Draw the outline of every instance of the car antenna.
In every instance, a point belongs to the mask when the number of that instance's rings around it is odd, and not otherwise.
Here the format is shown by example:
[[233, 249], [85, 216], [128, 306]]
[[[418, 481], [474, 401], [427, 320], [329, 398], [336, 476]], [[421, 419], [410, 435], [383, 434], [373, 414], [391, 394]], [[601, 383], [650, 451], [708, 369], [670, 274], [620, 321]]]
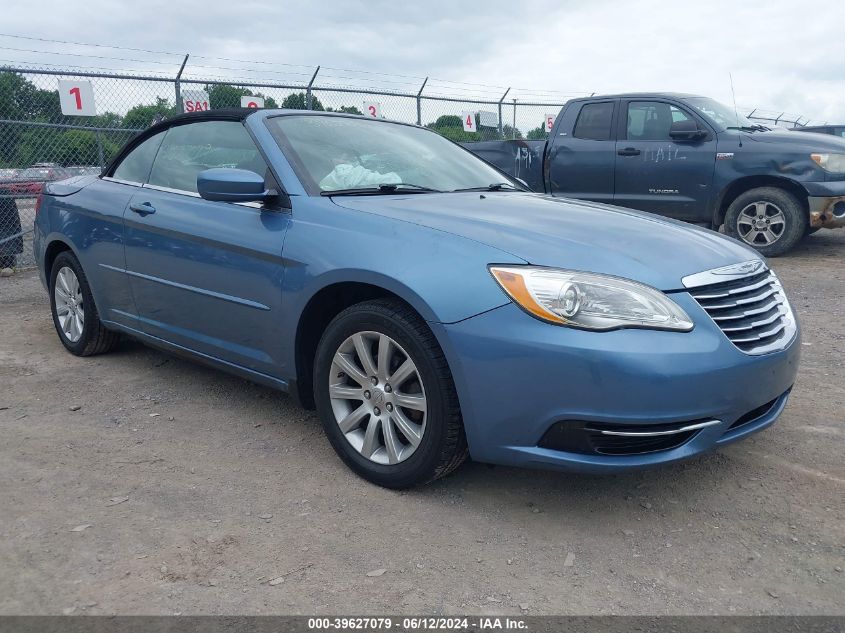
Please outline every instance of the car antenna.
[[729, 72], [729, 76], [732, 94], [733, 103], [735, 112], [736, 122], [737, 128], [739, 132], [738, 136], [739, 138], [739, 147], [742, 148], [742, 136], [740, 127], [739, 122], [738, 111], [736, 103], [735, 93], [733, 81], [732, 77], [732, 73]]

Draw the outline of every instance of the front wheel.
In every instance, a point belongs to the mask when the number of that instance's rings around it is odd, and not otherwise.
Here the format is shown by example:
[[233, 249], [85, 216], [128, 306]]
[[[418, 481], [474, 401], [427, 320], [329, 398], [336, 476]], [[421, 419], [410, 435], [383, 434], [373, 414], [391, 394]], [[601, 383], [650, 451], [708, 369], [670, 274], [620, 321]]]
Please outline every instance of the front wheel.
[[341, 312], [328, 326], [319, 343], [315, 360], [314, 389], [317, 410], [332, 446], [344, 462], [362, 477], [378, 485], [399, 489], [429, 482], [446, 475], [460, 465], [467, 457], [467, 446], [457, 396], [450, 371], [441, 349], [426, 323], [406, 305], [394, 300], [375, 300], [357, 304]]
[[789, 251], [804, 237], [808, 224], [808, 214], [799, 200], [789, 192], [775, 187], [760, 187], [746, 192], [737, 197], [728, 208], [725, 219], [725, 229], [728, 234], [740, 240], [759, 251], [763, 256], [772, 257], [781, 255]]

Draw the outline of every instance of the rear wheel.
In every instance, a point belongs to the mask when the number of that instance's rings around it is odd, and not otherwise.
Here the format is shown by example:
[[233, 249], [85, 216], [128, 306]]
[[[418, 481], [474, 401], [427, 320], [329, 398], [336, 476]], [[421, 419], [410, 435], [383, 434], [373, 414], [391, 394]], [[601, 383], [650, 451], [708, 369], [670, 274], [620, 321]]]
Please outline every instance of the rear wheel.
[[106, 329], [101, 323], [87, 279], [76, 257], [70, 251], [64, 251], [56, 257], [51, 270], [49, 287], [52, 317], [61, 342], [72, 354], [79, 356], [88, 356], [106, 352], [112, 349], [119, 340], [119, 335]]
[[459, 466], [467, 456], [466, 442], [455, 388], [443, 353], [427, 325], [413, 310], [398, 301], [376, 300], [355, 305], [342, 312], [329, 324], [318, 346], [314, 376], [314, 390], [318, 413], [332, 446], [350, 468], [369, 481], [390, 488], [405, 488], [432, 481], [447, 474]]
[[807, 213], [798, 199], [787, 191], [774, 187], [762, 187], [747, 191], [736, 198], [728, 208], [725, 219], [725, 229], [728, 234], [741, 240], [765, 256], [772, 257], [781, 255], [792, 249], [806, 233], [808, 222]]

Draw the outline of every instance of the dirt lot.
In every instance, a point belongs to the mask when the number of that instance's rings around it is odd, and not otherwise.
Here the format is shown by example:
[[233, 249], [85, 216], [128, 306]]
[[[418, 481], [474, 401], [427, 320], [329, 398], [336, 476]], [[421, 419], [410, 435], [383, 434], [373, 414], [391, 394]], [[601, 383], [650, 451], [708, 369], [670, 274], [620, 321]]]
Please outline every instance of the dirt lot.
[[223, 613], [405, 613], [589, 614], [598, 613], [845, 614], [845, 464], [845, 385], [843, 315], [845, 232], [820, 231], [790, 256], [771, 261], [783, 280], [805, 327], [802, 368], [789, 406], [777, 426], [719, 452], [671, 468], [614, 476], [575, 476], [469, 464], [436, 485], [405, 493], [382, 490], [357, 479], [335, 458], [313, 414], [299, 409], [285, 396], [127, 341], [112, 355], [79, 360], [63, 351], [49, 318], [47, 297], [33, 271], [0, 280], [0, 613]]

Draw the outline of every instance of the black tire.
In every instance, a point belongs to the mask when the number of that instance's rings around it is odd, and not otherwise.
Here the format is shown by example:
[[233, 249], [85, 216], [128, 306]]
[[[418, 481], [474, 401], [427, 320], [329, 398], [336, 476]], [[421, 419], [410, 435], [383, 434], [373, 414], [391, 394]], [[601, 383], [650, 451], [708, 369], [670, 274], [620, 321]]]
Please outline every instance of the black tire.
[[[757, 250], [766, 257], [776, 257], [789, 251], [805, 236], [808, 225], [808, 214], [798, 198], [785, 190], [775, 187], [761, 187], [747, 191], [736, 198], [728, 208], [725, 219], [725, 230], [727, 234], [740, 240]], [[776, 209], [783, 214], [784, 222], [776, 240], [767, 244], [762, 236], [745, 240], [739, 226], [740, 217], [744, 209], [759, 202], [765, 203], [769, 213]]]
[[[465, 461], [468, 451], [459, 404], [451, 373], [445, 357], [429, 327], [410, 307], [396, 300], [385, 299], [362, 302], [348, 308], [335, 317], [326, 329], [318, 345], [315, 361], [314, 388], [316, 407], [326, 434], [336, 452], [351, 469], [368, 481], [387, 488], [402, 489], [427, 483], [449, 474]], [[364, 456], [349, 443], [336, 420], [329, 393], [329, 377], [335, 353], [348, 338], [360, 332], [375, 332], [387, 335], [400, 345], [416, 366], [425, 395], [427, 408], [425, 428], [418, 447], [408, 458], [395, 464], [378, 464]]]
[[[118, 342], [121, 335], [105, 328], [101, 322], [98, 313], [88, 281], [80, 264], [75, 255], [67, 250], [57, 256], [50, 271], [49, 284], [49, 291], [52, 317], [59, 339], [67, 350], [76, 356], [89, 356], [109, 352]], [[81, 337], [76, 341], [71, 341], [61, 328], [57, 310], [55, 288], [59, 271], [65, 267], [70, 268], [77, 277], [82, 297], [82, 311], [84, 316]]]

